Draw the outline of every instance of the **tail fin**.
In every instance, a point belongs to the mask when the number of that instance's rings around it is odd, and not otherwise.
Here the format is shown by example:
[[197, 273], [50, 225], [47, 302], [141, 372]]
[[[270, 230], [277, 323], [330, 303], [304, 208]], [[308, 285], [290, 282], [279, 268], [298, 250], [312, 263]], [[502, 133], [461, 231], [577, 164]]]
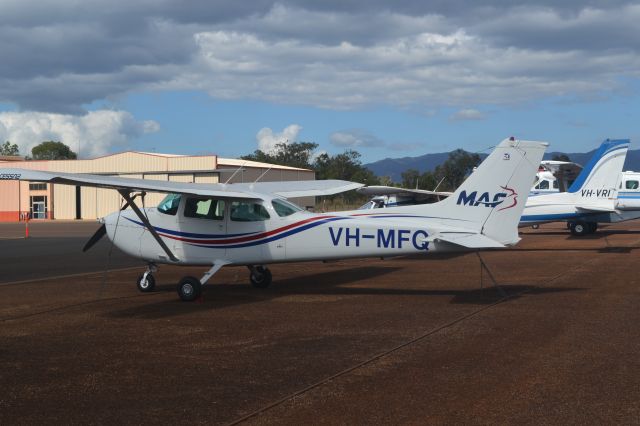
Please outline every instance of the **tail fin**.
[[[624, 164], [630, 141], [629, 139], [610, 140], [608, 139], [602, 143], [570, 187], [568, 192], [573, 193], [580, 193], [583, 199], [587, 193], [595, 195], [596, 191], [615, 189]], [[593, 198], [590, 194], [587, 198]]]
[[457, 226], [475, 230], [500, 243], [507, 245], [514, 244], [519, 240], [517, 228], [530, 188], [545, 150], [548, 144], [543, 142], [522, 141], [512, 138], [503, 140], [483, 162], [450, 197], [437, 204], [441, 209], [439, 213], [443, 213], [456, 222]]

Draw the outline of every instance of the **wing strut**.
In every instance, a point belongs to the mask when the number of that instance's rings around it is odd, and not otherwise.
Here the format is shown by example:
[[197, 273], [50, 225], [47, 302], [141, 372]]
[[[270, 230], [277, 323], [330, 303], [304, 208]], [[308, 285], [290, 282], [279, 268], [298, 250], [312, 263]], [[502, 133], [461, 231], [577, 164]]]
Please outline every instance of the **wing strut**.
[[175, 262], [179, 261], [161, 238], [153, 227], [149, 222], [147, 218], [133, 201], [133, 199], [128, 191], [124, 189], [118, 189], [118, 191], [132, 209], [143, 223], [147, 229], [152, 235], [171, 260]]

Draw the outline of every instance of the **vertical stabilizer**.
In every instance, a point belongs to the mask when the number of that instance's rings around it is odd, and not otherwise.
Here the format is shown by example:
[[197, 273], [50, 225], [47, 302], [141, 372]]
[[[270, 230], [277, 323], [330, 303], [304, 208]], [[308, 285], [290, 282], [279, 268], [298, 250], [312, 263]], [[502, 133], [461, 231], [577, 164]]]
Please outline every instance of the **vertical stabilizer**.
[[623, 168], [630, 142], [630, 139], [623, 139], [611, 140], [607, 139], [599, 147], [568, 190], [569, 193], [575, 193], [583, 199], [580, 203], [593, 201], [593, 202], [604, 197], [596, 196], [598, 194], [606, 194], [606, 198], [614, 197], [620, 175]]
[[512, 138], [503, 140], [483, 162], [449, 198], [432, 206], [440, 205], [440, 211], [458, 222], [458, 226], [473, 229], [502, 244], [515, 244], [518, 240], [517, 227], [532, 183], [545, 150], [548, 145], [544, 142], [522, 141]]

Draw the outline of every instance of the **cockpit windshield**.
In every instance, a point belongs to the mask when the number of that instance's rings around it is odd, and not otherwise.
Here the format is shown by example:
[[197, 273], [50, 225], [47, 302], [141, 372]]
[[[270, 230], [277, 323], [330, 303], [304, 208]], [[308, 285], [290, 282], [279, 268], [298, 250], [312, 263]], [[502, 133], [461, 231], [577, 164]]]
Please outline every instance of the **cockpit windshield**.
[[158, 211], [164, 214], [171, 215], [176, 215], [180, 203], [181, 195], [179, 194], [168, 194], [160, 203], [157, 207]]

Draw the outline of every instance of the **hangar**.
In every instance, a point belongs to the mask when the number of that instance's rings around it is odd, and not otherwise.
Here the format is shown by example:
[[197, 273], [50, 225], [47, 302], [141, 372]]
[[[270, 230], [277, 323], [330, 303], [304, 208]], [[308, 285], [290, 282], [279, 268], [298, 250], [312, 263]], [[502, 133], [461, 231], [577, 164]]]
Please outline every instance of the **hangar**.
[[[236, 159], [221, 158], [215, 155], [192, 156], [129, 151], [92, 159], [66, 160], [26, 161], [20, 157], [0, 157], [0, 167], [18, 168], [60, 172], [100, 174], [130, 178], [202, 183], [236, 182], [271, 181], [315, 180], [315, 172], [311, 170]], [[54, 184], [12, 181], [0, 181], [0, 221], [11, 222], [23, 220], [29, 215], [32, 219], [96, 219], [119, 209], [121, 202], [119, 194], [113, 190]], [[147, 207], [156, 205], [166, 195], [150, 193], [146, 195], [145, 203]], [[314, 206], [314, 197], [291, 199], [305, 209]]]

